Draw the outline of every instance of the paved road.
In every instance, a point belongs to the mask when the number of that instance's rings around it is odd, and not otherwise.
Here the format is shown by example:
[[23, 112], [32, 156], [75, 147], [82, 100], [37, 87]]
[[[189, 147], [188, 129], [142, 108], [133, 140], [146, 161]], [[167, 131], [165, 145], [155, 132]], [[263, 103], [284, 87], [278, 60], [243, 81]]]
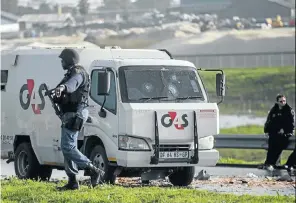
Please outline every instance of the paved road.
[[[281, 35], [277, 37], [259, 37], [260, 34], [257, 33], [258, 37], [253, 36], [247, 39], [241, 38], [237, 36], [231, 34], [227, 34], [223, 35], [217, 32], [217, 36], [210, 40], [212, 37], [206, 36], [207, 33], [198, 35], [193, 37], [182, 39], [172, 39], [155, 44], [148, 48], [158, 48], [156, 49], [164, 48], [171, 52], [174, 55], [187, 55], [210, 54], [218, 54], [237, 53], [272, 52], [286, 52], [288, 51], [295, 52], [295, 35]], [[204, 34], [206, 37], [203, 37]]]
[[[203, 68], [221, 68], [225, 67], [234, 68], [263, 67], [268, 67], [272, 66], [276, 67], [289, 66], [293, 66], [295, 63], [295, 58], [293, 53], [295, 53], [295, 34], [289, 33], [289, 30], [285, 30], [280, 33], [276, 33], [281, 31], [279, 30], [269, 30], [270, 36], [266, 34], [266, 30], [256, 31], [252, 34], [250, 33], [246, 34], [247, 31], [240, 31], [236, 33], [214, 32], [205, 32], [193, 37], [166, 40], [148, 47], [154, 49], [167, 49], [177, 59], [187, 60], [193, 63], [198, 67]], [[203, 56], [206, 55], [218, 55], [220, 54], [244, 54], [235, 57], [229, 56], [222, 56], [218, 57], [214, 56]], [[270, 55], [254, 54], [255, 53], [279, 53], [282, 52], [287, 52], [283, 55], [268, 54]], [[197, 58], [196, 55], [200, 55]]]
[[[251, 168], [236, 168], [216, 167], [196, 167], [196, 169], [197, 173], [202, 170], [206, 170], [209, 174], [216, 176], [222, 176], [227, 177], [238, 176], [242, 177], [247, 176], [248, 173], [252, 173], [257, 175], [258, 176], [263, 176], [267, 175], [265, 171]], [[8, 164], [7, 165], [6, 160], [1, 160], [1, 176], [15, 176], [14, 167], [14, 163], [12, 162]], [[66, 175], [64, 171], [58, 170], [54, 170], [52, 176], [53, 179], [62, 179], [67, 176]], [[84, 177], [83, 175], [83, 171], [80, 171], [78, 177]]]

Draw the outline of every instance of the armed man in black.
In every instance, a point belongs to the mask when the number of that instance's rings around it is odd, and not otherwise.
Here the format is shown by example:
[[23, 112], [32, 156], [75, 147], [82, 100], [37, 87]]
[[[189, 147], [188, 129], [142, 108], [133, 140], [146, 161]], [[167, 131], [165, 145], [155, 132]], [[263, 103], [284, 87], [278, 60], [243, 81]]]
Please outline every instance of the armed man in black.
[[90, 170], [93, 175], [92, 185], [95, 186], [100, 176], [105, 174], [104, 172], [93, 165], [90, 160], [79, 151], [77, 147], [77, 141], [79, 132], [86, 121], [89, 113], [86, 107], [88, 106], [88, 98], [90, 86], [90, 78], [88, 74], [82, 66], [78, 65], [79, 61], [79, 54], [73, 49], [64, 49], [60, 55], [62, 66], [67, 72], [62, 80], [57, 86], [55, 90], [55, 101], [59, 106], [62, 113], [62, 118], [61, 147], [65, 161], [65, 170], [68, 177], [68, 183], [62, 187], [58, 187], [59, 190], [65, 190], [70, 189], [72, 190], [79, 189], [79, 185], [76, 176], [78, 173], [77, 165], [80, 168]]
[[295, 114], [293, 109], [287, 104], [285, 95], [277, 95], [275, 105], [271, 109], [267, 117], [266, 122], [264, 126], [264, 133], [268, 134], [269, 137], [268, 142], [268, 150], [266, 160], [263, 166], [259, 168], [267, 168], [265, 169], [273, 170], [277, 163], [283, 150], [286, 149], [289, 143], [289, 138], [294, 134], [295, 122]]

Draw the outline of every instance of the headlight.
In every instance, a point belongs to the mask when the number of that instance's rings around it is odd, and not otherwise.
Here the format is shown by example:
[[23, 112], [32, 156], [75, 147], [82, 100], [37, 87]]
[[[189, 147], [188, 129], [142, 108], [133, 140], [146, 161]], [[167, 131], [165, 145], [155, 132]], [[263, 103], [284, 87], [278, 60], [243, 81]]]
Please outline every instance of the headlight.
[[134, 151], [132, 150], [139, 151], [150, 151], [150, 148], [148, 144], [144, 139], [138, 138], [133, 137], [125, 135], [119, 135], [118, 138], [118, 144], [119, 150], [129, 150]]

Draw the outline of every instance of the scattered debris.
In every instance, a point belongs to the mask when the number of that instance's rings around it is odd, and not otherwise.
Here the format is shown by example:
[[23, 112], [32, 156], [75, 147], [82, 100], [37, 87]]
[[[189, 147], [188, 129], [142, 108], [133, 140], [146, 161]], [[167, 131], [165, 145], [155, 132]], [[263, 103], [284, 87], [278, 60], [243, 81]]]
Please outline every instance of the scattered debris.
[[273, 178], [269, 176], [266, 176], [265, 178], [270, 181], [274, 179]]
[[252, 173], [248, 173], [247, 176], [247, 177], [252, 178], [258, 178], [258, 176]]
[[[207, 171], [201, 170], [198, 175], [202, 180], [195, 179], [192, 184], [187, 187], [189, 189], [204, 190], [217, 192], [237, 194], [241, 195], [242, 194], [266, 195], [267, 194], [275, 196], [279, 194], [284, 195], [291, 195], [295, 194], [295, 177], [289, 177], [292, 179], [288, 179], [288, 176], [282, 177], [280, 178], [286, 178], [285, 180], [279, 179], [267, 176], [268, 177], [248, 178], [239, 176], [237, 177], [220, 177], [211, 175], [210, 181], [209, 179], [205, 180], [205, 177], [210, 177], [206, 172]], [[129, 178], [119, 177], [116, 180], [115, 185], [125, 187], [131, 188], [138, 187], [149, 187], [154, 186], [163, 188], [167, 187], [170, 188], [174, 187], [169, 181], [167, 176], [165, 180], [150, 180], [148, 184], [143, 184], [140, 177]], [[80, 185], [84, 185], [91, 188], [90, 181], [89, 177], [79, 177], [79, 181]], [[57, 179], [53, 178], [49, 181], [52, 183], [59, 184], [66, 181], [61, 178]], [[99, 185], [96, 187], [104, 187], [104, 185]], [[7, 176], [1, 175], [2, 179]], [[11, 179], [12, 177], [7, 178]]]
[[243, 179], [240, 181], [244, 184], [248, 184], [248, 181], [244, 179]]
[[210, 179], [210, 175], [208, 174], [207, 173], [205, 170], [201, 170], [195, 178], [195, 180], [209, 180]]
[[284, 175], [278, 178], [277, 181], [282, 181], [293, 182], [293, 180], [290, 175], [286, 174], [287, 175]]

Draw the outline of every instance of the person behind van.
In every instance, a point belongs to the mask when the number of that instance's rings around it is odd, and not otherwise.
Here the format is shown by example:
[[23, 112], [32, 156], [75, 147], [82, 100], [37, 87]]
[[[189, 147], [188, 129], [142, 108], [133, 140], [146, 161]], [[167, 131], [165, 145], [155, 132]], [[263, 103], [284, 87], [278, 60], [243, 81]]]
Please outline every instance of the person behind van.
[[68, 182], [65, 186], [56, 188], [59, 190], [66, 190], [70, 189], [72, 190], [79, 189], [79, 185], [76, 176], [78, 173], [77, 165], [84, 169], [90, 170], [94, 177], [92, 180], [92, 185], [95, 186], [100, 176], [105, 174], [104, 172], [93, 165], [89, 159], [78, 150], [77, 145], [78, 134], [88, 117], [88, 111], [86, 107], [88, 106], [88, 99], [90, 83], [90, 79], [88, 74], [82, 66], [78, 65], [79, 59], [78, 53], [72, 49], [64, 49], [60, 55], [62, 66], [67, 72], [62, 80], [57, 86], [55, 90], [55, 100], [59, 105], [63, 114], [62, 118], [61, 147], [65, 161], [65, 171], [68, 177]]
[[266, 122], [264, 126], [264, 133], [269, 135], [268, 144], [268, 150], [266, 160], [264, 164], [259, 168], [267, 168], [265, 169], [273, 170], [277, 163], [283, 150], [286, 149], [289, 143], [289, 138], [293, 135], [295, 126], [295, 115], [294, 111], [291, 106], [287, 105], [286, 98], [284, 95], [277, 95], [275, 105], [271, 109], [267, 117]]

